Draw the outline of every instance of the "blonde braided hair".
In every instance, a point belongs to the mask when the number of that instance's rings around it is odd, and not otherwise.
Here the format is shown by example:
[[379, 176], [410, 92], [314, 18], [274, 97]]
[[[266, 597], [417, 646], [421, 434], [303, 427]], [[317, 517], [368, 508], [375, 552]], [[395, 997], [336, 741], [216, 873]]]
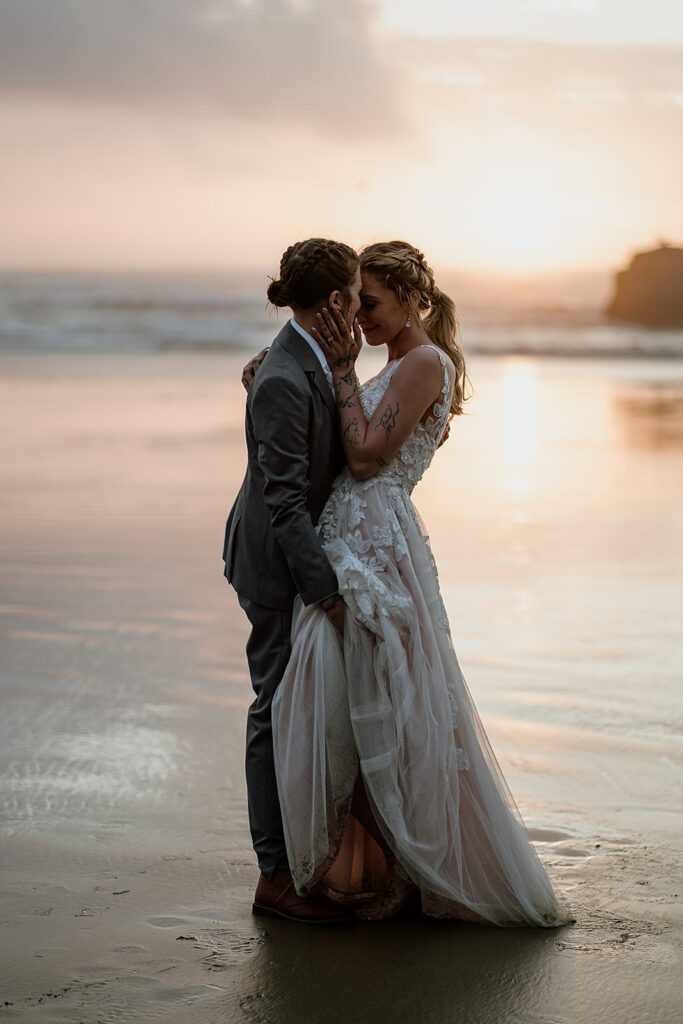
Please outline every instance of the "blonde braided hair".
[[432, 269], [427, 263], [422, 252], [406, 241], [395, 240], [368, 245], [360, 253], [361, 270], [372, 275], [396, 294], [400, 302], [414, 315], [419, 317], [430, 340], [447, 354], [455, 364], [456, 378], [451, 407], [451, 415], [463, 414], [463, 405], [472, 394], [465, 394], [466, 383], [471, 383], [467, 377], [464, 354], [458, 341], [459, 323], [455, 306], [452, 300], [436, 286]]

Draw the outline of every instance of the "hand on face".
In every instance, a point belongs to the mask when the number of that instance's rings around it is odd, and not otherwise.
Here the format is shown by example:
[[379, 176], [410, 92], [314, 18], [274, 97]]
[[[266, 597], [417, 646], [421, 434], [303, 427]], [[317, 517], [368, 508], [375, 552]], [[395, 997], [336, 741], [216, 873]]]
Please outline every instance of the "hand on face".
[[346, 322], [342, 310], [334, 307], [331, 313], [327, 308], [323, 308], [321, 312], [316, 315], [317, 328], [311, 328], [311, 333], [319, 343], [327, 359], [329, 365], [333, 373], [342, 373], [354, 365], [362, 346], [362, 338], [360, 328], [355, 319], [351, 328]]

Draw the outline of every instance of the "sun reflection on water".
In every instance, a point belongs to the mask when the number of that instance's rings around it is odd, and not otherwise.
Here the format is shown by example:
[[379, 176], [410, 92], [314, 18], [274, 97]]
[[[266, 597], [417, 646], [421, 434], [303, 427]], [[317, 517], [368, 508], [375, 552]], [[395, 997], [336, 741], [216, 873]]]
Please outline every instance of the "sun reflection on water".
[[[535, 488], [535, 473], [538, 443], [538, 383], [534, 364], [528, 361], [513, 359], [506, 364], [501, 382], [502, 396], [501, 408], [503, 439], [502, 454], [505, 465], [505, 489], [510, 494], [521, 498]], [[519, 515], [523, 515], [523, 510], [518, 510]]]

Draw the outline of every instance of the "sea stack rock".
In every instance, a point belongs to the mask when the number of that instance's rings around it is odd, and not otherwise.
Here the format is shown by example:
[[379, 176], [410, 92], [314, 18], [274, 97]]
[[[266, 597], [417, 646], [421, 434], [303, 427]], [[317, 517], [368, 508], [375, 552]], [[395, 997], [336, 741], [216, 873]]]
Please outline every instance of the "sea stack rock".
[[663, 242], [658, 249], [635, 254], [628, 268], [616, 274], [614, 297], [605, 309], [605, 314], [612, 319], [633, 322], [655, 327], [683, 327], [683, 250]]

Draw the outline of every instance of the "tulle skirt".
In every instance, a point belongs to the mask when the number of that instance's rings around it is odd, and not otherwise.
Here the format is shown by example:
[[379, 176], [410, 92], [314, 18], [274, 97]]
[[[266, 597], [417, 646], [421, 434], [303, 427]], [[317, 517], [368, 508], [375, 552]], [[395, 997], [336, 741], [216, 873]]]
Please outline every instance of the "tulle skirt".
[[300, 608], [294, 624], [292, 656], [273, 703], [275, 762], [290, 866], [298, 892], [324, 891], [338, 899], [365, 900], [380, 887], [387, 859], [351, 813], [353, 791], [360, 771], [375, 821], [402, 874], [418, 891], [424, 913], [502, 925], [556, 926], [570, 919], [557, 900], [548, 877], [530, 842], [489, 743], [459, 667], [442, 604], [434, 562], [424, 529], [406, 491], [374, 480], [361, 487], [359, 502], [343, 500], [333, 492], [326, 514], [325, 547], [347, 607], [343, 639], [317, 605]]

